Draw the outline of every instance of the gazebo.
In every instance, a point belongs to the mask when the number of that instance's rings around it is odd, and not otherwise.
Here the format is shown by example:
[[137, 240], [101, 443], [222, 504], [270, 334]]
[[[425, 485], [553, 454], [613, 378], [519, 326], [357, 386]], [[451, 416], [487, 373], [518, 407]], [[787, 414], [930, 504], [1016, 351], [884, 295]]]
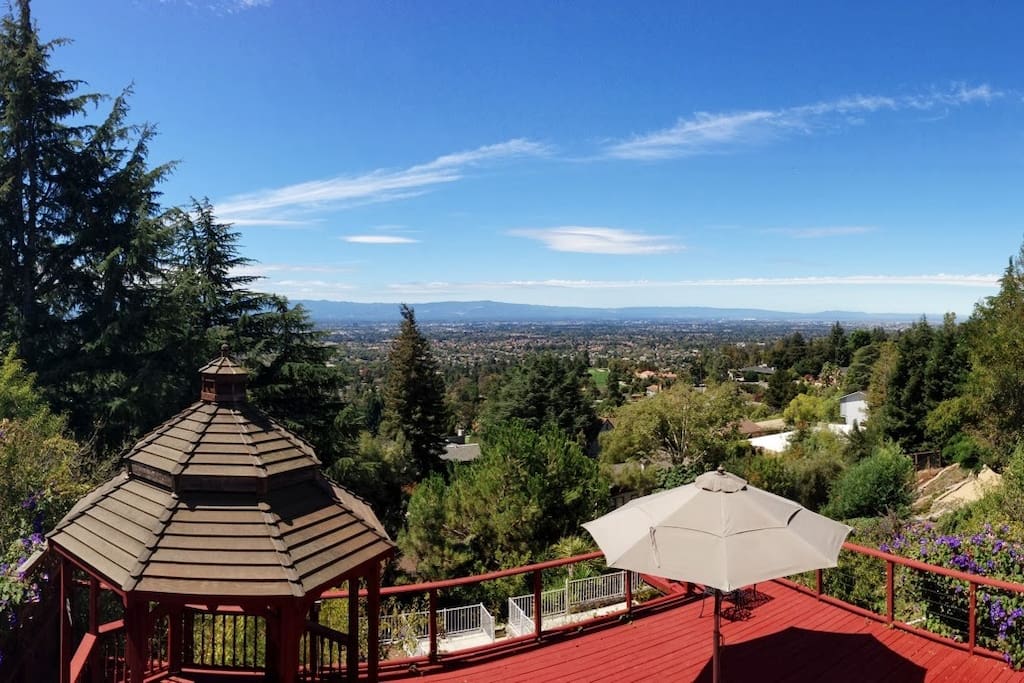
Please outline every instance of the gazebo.
[[[120, 680], [135, 683], [178, 674], [185, 667], [202, 668], [194, 656], [196, 615], [239, 615], [250, 620], [232, 628], [231, 642], [221, 642], [220, 648], [236, 647], [239, 628], [244, 650], [248, 638], [263, 638], [261, 663], [249, 658], [258, 676], [284, 683], [315, 675], [317, 652], [311, 646], [303, 663], [299, 644], [324, 634], [345, 650], [346, 676], [353, 681], [359, 672], [359, 580], [365, 580], [368, 628], [366, 674], [371, 681], [377, 677], [380, 572], [395, 546], [366, 502], [325, 477], [310, 445], [249, 405], [246, 400], [247, 371], [232, 361], [224, 347], [221, 357], [201, 368], [201, 399], [151, 432], [127, 451], [125, 471], [82, 498], [47, 537], [60, 566], [60, 679], [63, 683], [90, 667], [92, 680], [102, 680], [100, 656], [94, 642], [103, 634], [96, 607], [101, 590], [113, 591], [123, 606], [125, 649]], [[317, 599], [325, 589], [347, 583], [349, 594], [347, 635], [315, 624]], [[88, 625], [74, 624], [72, 598], [85, 582], [73, 579], [76, 569], [88, 576]]]

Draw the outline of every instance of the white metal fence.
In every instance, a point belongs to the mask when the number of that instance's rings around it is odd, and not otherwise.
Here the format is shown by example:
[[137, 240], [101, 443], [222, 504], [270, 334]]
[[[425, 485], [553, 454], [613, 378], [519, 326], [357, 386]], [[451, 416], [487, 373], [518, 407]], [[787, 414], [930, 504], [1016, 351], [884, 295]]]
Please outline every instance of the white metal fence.
[[[532, 617], [520, 605], [516, 598], [508, 598], [508, 619], [506, 625], [506, 632], [511, 637], [515, 637], [523, 635], [533, 630]], [[532, 613], [532, 600], [528, 607]]]
[[[530, 594], [518, 596], [508, 598], [508, 606], [509, 616], [506, 628], [510, 635], [517, 636], [533, 632], [534, 595]], [[567, 594], [564, 588], [541, 592], [541, 613], [542, 619], [568, 613]]]
[[[490, 642], [494, 642], [494, 619], [481, 602], [471, 605], [438, 609], [437, 614], [438, 641], [441, 645], [446, 641], [457, 637], [477, 634], [488, 638]], [[411, 651], [419, 650], [422, 642], [429, 640], [429, 612], [425, 610], [380, 616], [380, 644], [385, 645], [399, 645]]]
[[[567, 580], [563, 588], [546, 591], [541, 594], [541, 611], [542, 629], [545, 621], [565, 621], [571, 614], [603, 606], [624, 600], [625, 596], [625, 575], [624, 571], [579, 579]], [[519, 636], [534, 632], [533, 613], [533, 594], [509, 597], [508, 602], [509, 615], [506, 629], [510, 636]], [[638, 574], [631, 572], [632, 589], [637, 590], [643, 583]]]

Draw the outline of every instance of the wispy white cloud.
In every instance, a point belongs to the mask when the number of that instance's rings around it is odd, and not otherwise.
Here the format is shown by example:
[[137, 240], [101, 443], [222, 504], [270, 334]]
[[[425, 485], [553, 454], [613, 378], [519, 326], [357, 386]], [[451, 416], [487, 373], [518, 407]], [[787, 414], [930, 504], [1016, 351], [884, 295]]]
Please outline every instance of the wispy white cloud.
[[292, 299], [333, 299], [337, 297], [350, 297], [351, 293], [359, 289], [355, 285], [345, 282], [317, 279], [286, 279], [267, 282], [263, 288], [288, 297]]
[[237, 267], [231, 270], [231, 275], [266, 277], [280, 273], [302, 273], [335, 274], [355, 272], [355, 268], [348, 266], [338, 266], [313, 264], [309, 265], [301, 264], [269, 264], [256, 263]]
[[420, 241], [412, 238], [395, 235], [352, 235], [342, 237], [341, 240], [351, 243], [370, 244], [385, 245], [418, 243]]
[[394, 293], [423, 293], [427, 292], [464, 293], [480, 292], [484, 290], [569, 289], [611, 290], [634, 289], [664, 289], [694, 287], [764, 287], [769, 286], [788, 287], [853, 286], [943, 286], [977, 288], [991, 288], [997, 285], [999, 276], [994, 274], [926, 274], [922, 275], [870, 275], [746, 278], [729, 278], [670, 280], [606, 280], [560, 279], [490, 281], [466, 283], [438, 282], [397, 283], [389, 285], [388, 289]]
[[261, 7], [269, 7], [274, 0], [159, 0], [161, 4], [179, 4], [195, 10], [207, 11], [219, 14], [232, 14]]
[[559, 227], [519, 229], [509, 231], [510, 235], [524, 237], [542, 242], [553, 251], [598, 254], [616, 254], [621, 255], [652, 254], [677, 251], [683, 248], [666, 237], [648, 235], [644, 233], [606, 227], [568, 226]]
[[521, 138], [517, 138], [500, 143], [480, 147], [473, 150], [446, 155], [439, 157], [433, 161], [414, 168], [435, 169], [458, 169], [462, 167], [475, 165], [486, 161], [510, 159], [528, 157], [541, 157], [550, 155], [553, 151], [551, 147], [545, 144]]
[[322, 222], [318, 219], [301, 220], [280, 218], [264, 218], [238, 217], [226, 216], [222, 218], [218, 216], [218, 222], [229, 223], [238, 227], [274, 227], [297, 228], [312, 228], [316, 224]]
[[815, 239], [842, 236], [863, 234], [873, 232], [876, 228], [869, 226], [828, 226], [824, 227], [784, 228], [767, 229], [766, 232], [784, 235], [797, 239]]
[[264, 223], [301, 220], [302, 216], [314, 211], [407, 198], [462, 179], [471, 168], [485, 164], [521, 158], [547, 156], [551, 151], [549, 146], [525, 139], [514, 139], [508, 141], [463, 152], [441, 156], [429, 162], [397, 170], [379, 169], [362, 174], [337, 176], [330, 178], [305, 182], [233, 196], [215, 204], [218, 215], [239, 225], [260, 221]]
[[986, 84], [972, 86], [956, 83], [945, 89], [935, 89], [922, 93], [896, 96], [856, 95], [810, 104], [785, 108], [713, 113], [697, 112], [691, 117], [679, 119], [673, 126], [610, 144], [604, 150], [605, 156], [624, 159], [645, 160], [675, 158], [717, 151], [747, 144], [756, 144], [788, 136], [812, 133], [819, 130], [862, 123], [866, 116], [881, 111], [928, 111], [943, 107], [954, 107], [989, 102], [1005, 94]]
[[294, 299], [333, 299], [346, 297], [359, 288], [349, 282], [330, 278], [355, 273], [358, 269], [349, 265], [303, 264], [272, 263], [268, 264], [255, 263], [230, 269], [233, 276], [253, 276], [261, 279], [255, 289], [272, 292]]

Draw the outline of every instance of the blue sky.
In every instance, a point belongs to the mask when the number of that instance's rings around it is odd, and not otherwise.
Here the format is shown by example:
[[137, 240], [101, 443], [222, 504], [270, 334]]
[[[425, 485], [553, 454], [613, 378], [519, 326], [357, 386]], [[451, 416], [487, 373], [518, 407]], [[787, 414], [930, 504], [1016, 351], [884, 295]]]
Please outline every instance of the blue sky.
[[181, 162], [163, 189], [169, 205], [207, 195], [223, 220], [234, 221], [263, 288], [298, 298], [409, 302], [480, 299], [588, 306], [669, 305], [741, 306], [795, 311], [970, 312], [976, 300], [995, 292], [995, 281], [1024, 238], [1024, 56], [1019, 41], [1024, 5], [955, 3], [672, 3], [428, 2], [257, 0], [36, 0], [33, 11], [44, 37], [67, 36], [75, 42], [56, 51], [53, 64], [98, 91], [114, 93], [133, 83], [132, 120], [158, 124], [151, 160]]

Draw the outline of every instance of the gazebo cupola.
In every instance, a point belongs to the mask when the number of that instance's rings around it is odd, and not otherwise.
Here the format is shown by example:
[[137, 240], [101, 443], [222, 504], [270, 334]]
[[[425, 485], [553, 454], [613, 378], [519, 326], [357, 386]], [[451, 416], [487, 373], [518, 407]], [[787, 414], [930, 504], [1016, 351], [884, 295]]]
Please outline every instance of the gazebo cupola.
[[199, 369], [202, 381], [200, 397], [202, 401], [222, 403], [244, 403], [246, 399], [245, 389], [248, 377], [247, 371], [233, 362], [228, 354], [228, 347], [225, 343], [221, 348], [221, 356]]
[[[221, 356], [201, 368], [201, 399], [139, 440], [125, 455], [126, 471], [89, 493], [66, 515], [47, 538], [68, 569], [73, 564], [120, 596], [124, 603], [130, 682], [153, 680], [144, 663], [148, 661], [147, 647], [157, 615], [168, 614], [168, 673], [182, 669], [183, 632], [190, 631], [190, 614], [215, 612], [226, 607], [265, 619], [268, 636], [266, 665], [269, 680], [294, 681], [300, 669], [298, 646], [311, 608], [323, 590], [347, 582], [354, 592], [363, 578], [370, 592], [368, 614], [372, 626], [377, 618], [377, 596], [381, 563], [395, 548], [367, 503], [325, 477], [312, 447], [246, 402], [247, 371], [232, 360], [224, 348]], [[358, 633], [336, 635], [347, 639], [349, 651], [358, 654]], [[72, 652], [62, 647], [62, 676], [68, 675]]]

